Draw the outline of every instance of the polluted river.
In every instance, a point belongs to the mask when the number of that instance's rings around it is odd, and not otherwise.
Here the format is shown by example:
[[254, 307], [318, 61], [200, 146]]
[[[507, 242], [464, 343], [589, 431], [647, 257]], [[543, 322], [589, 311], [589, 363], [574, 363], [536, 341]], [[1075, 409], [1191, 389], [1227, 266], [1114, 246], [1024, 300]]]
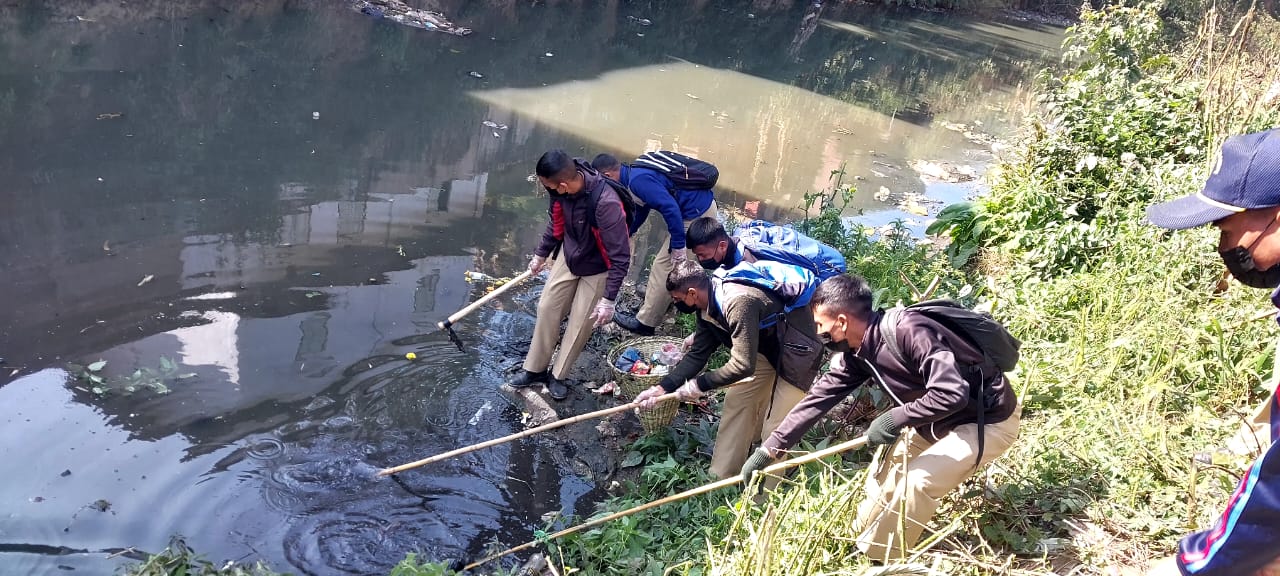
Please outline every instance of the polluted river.
[[[0, 426], [0, 462], [0, 574], [104, 574], [163, 548], [174, 533], [211, 560], [262, 561], [278, 570], [310, 575], [381, 574], [412, 552], [426, 559], [468, 558], [528, 540], [547, 514], [589, 515], [616, 473], [627, 434], [608, 438], [589, 423], [375, 480], [376, 470], [522, 430], [547, 405], [564, 417], [614, 405], [580, 385], [606, 377], [599, 355], [619, 338], [598, 333], [575, 370], [568, 401], [502, 390], [501, 382], [527, 351], [541, 282], [522, 284], [457, 324], [463, 350], [435, 325], [488, 291], [493, 279], [520, 273], [546, 224], [547, 199], [530, 177], [539, 154], [554, 147], [588, 158], [601, 151], [627, 158], [648, 150], [674, 150], [712, 161], [721, 171], [717, 200], [740, 217], [792, 220], [809, 192], [829, 187], [833, 170], [858, 189], [846, 212], [851, 223], [877, 227], [899, 219], [918, 232], [942, 205], [980, 192], [979, 176], [1023, 104], [1035, 70], [1056, 58], [1062, 29], [1010, 16], [890, 11], [854, 2], [542, 2], [441, 0], [434, 6], [448, 21], [412, 23], [359, 2], [236, 1], [0, 2]], [[637, 235], [637, 253], [652, 253], [653, 223]]]

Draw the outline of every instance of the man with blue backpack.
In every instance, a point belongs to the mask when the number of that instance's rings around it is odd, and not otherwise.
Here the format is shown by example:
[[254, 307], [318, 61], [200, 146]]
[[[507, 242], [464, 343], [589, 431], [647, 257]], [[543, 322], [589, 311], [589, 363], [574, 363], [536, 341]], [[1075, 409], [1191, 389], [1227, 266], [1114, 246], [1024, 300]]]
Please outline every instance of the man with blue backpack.
[[630, 164], [622, 164], [613, 155], [601, 154], [593, 158], [592, 167], [628, 188], [636, 200], [637, 208], [630, 230], [632, 236], [655, 210], [665, 223], [665, 239], [653, 260], [642, 306], [634, 315], [615, 314], [613, 321], [625, 329], [642, 336], [652, 335], [667, 313], [672, 300], [665, 289], [665, 280], [673, 264], [686, 260], [685, 230], [691, 221], [699, 217], [716, 215], [717, 207], [712, 189], [718, 178], [718, 170], [712, 164], [673, 152], [659, 151], [643, 154]]
[[767, 260], [801, 266], [811, 271], [819, 282], [847, 271], [846, 261], [839, 251], [797, 231], [790, 227], [759, 220], [750, 221], [739, 226], [732, 238], [726, 231], [721, 223], [713, 218], [699, 218], [691, 222], [685, 236], [688, 245], [702, 267], [712, 270], [722, 267], [731, 268], [742, 262], [752, 262]]
[[[664, 283], [679, 312], [697, 314], [697, 323], [690, 348], [681, 360], [658, 384], [640, 393], [635, 400], [650, 408], [658, 396], [678, 391], [683, 400], [692, 400], [718, 388], [752, 378], [727, 390], [710, 468], [715, 477], [726, 478], [739, 472], [755, 441], [768, 437], [797, 402], [804, 396], [817, 372], [823, 354], [812, 315], [807, 304], [817, 284], [815, 275], [800, 266], [764, 261], [753, 264], [748, 263], [712, 273], [691, 262], [678, 263]], [[730, 360], [721, 368], [703, 372], [713, 353], [722, 346], [730, 348]]]

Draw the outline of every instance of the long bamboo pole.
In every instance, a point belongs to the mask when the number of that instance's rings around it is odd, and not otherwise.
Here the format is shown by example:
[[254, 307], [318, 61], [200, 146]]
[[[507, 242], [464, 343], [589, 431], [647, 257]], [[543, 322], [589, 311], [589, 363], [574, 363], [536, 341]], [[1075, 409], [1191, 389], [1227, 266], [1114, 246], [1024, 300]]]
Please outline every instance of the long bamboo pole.
[[[555, 539], [606, 523], [613, 520], [638, 513], [652, 508], [737, 484], [742, 480], [741, 476], [733, 476], [670, 496], [577, 525], [548, 535], [546, 539]], [[797, 466], [835, 454], [865, 446], [867, 442], [867, 436], [862, 436], [837, 445], [767, 466], [762, 472], [773, 473]], [[492, 560], [536, 546], [540, 541], [535, 540], [489, 556], [465, 566], [462, 571], [471, 570]]]
[[529, 269], [510, 280], [502, 286], [489, 293], [462, 309], [437, 324], [440, 329], [445, 329], [451, 326], [458, 321], [475, 310], [531, 276], [533, 274]]
[[[377, 474], [378, 478], [447, 459], [464, 454], [531, 436], [546, 431], [636, 408], [641, 405], [636, 402], [631, 402], [626, 404], [576, 416], [533, 428], [506, 436], [457, 449], [413, 462], [380, 470]], [[661, 402], [678, 398], [678, 393], [672, 392], [659, 397], [654, 401]]]
[[[635, 408], [639, 408], [640, 404], [635, 401], [622, 405], [576, 416], [492, 440], [457, 449], [424, 459], [379, 471], [376, 476], [380, 477], [400, 472], [482, 449], [527, 437], [539, 433], [584, 421], [605, 416]], [[658, 397], [654, 400], [655, 404], [678, 398], [678, 393], [672, 392]], [[754, 375], [717, 389], [722, 390], [754, 381]]]

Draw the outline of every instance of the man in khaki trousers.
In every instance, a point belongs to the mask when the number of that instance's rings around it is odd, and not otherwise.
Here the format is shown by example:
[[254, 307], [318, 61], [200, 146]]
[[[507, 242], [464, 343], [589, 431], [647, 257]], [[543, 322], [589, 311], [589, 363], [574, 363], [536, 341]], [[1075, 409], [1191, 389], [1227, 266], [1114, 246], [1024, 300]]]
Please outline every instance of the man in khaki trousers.
[[665, 286], [665, 282], [674, 264], [686, 261], [688, 253], [685, 238], [686, 229], [693, 220], [704, 216], [717, 217], [718, 211], [712, 190], [676, 190], [670, 180], [656, 170], [638, 166], [622, 165], [615, 156], [600, 154], [593, 159], [592, 166], [606, 176], [627, 186], [637, 201], [638, 207], [630, 231], [633, 236], [651, 213], [657, 211], [665, 227], [664, 241], [654, 257], [647, 281], [643, 304], [634, 316], [615, 314], [613, 321], [625, 329], [642, 336], [653, 335], [668, 313], [672, 299]]
[[[626, 210], [618, 193], [589, 165], [560, 150], [552, 150], [543, 155], [536, 167], [537, 177], [551, 197], [550, 220], [528, 268], [534, 275], [542, 271], [552, 253], [559, 247], [559, 257], [552, 263], [550, 276], [542, 294], [530, 348], [522, 370], [508, 379], [507, 385], [518, 388], [546, 382], [547, 392], [554, 400], [564, 400], [568, 396], [567, 376], [595, 327], [603, 326], [612, 320], [615, 300], [630, 266], [630, 245]], [[548, 367], [558, 342], [561, 351], [548, 375]], [[560, 324], [568, 316], [564, 338], [560, 339]]]
[[[665, 284], [680, 312], [699, 314], [690, 349], [659, 383], [636, 396], [642, 407], [652, 407], [653, 399], [666, 393], [679, 391], [681, 399], [693, 400], [715, 389], [737, 383], [750, 377], [750, 381], [735, 385], [727, 390], [709, 472], [719, 478], [725, 478], [738, 473], [754, 443], [769, 436], [796, 403], [802, 399], [814, 375], [812, 370], [794, 382], [778, 373], [780, 348], [768, 341], [776, 338], [775, 327], [761, 329], [762, 320], [783, 313], [785, 307], [777, 294], [755, 286], [725, 282], [714, 288], [711, 273], [690, 262], [682, 262], [669, 274]], [[806, 306], [786, 314], [786, 329], [807, 333], [812, 339], [816, 336], [812, 314]], [[712, 354], [727, 342], [730, 349], [730, 360], [719, 369], [703, 372]]]
[[852, 529], [859, 549], [875, 561], [886, 562], [907, 557], [944, 496], [1007, 450], [1018, 435], [1020, 408], [1011, 386], [999, 369], [988, 364], [981, 349], [922, 313], [907, 308], [897, 317], [896, 334], [903, 361], [887, 348], [881, 324], [886, 312], [873, 309], [872, 289], [858, 276], [841, 275], [829, 278], [815, 290], [811, 303], [820, 338], [834, 354], [829, 371], [818, 379], [807, 394], [740, 470], [746, 480], [794, 446], [823, 415], [865, 382], [876, 381], [900, 404], [874, 419], [867, 430], [868, 446], [880, 446], [868, 472], [865, 496]]

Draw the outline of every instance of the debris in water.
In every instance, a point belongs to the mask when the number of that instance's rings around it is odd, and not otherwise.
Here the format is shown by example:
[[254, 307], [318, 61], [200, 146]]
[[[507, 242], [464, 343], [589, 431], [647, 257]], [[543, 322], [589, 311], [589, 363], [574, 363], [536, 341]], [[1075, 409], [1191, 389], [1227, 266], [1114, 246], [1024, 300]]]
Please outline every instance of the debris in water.
[[411, 361], [416, 360], [417, 357], [415, 352], [409, 352], [404, 355], [406, 359]]
[[31, 498], [31, 502], [37, 503], [41, 503], [45, 500], [44, 498], [40, 496], [36, 496], [36, 497]]
[[555, 55], [551, 52], [546, 52], [545, 55], [545, 57], [552, 57]]
[[500, 134], [496, 131], [495, 131], [491, 134], [496, 138], [500, 138]]
[[880, 186], [878, 191], [874, 195], [874, 200], [881, 202], [885, 202], [889, 200], [891, 195], [891, 191], [886, 187]]
[[684, 94], [689, 98], [695, 100], [700, 100], [700, 97], [697, 96], [689, 93]]
[[492, 402], [487, 399], [479, 410], [472, 416], [468, 422], [469, 426], [474, 426], [478, 424], [485, 414], [492, 409]]
[[480, 73], [476, 71], [470, 71], [469, 74], [471, 77], [480, 79], [485, 77]]
[[122, 117], [124, 115], [121, 113], [104, 113], [98, 115], [96, 119], [101, 120], [114, 119]]
[[376, 18], [384, 18], [400, 24], [419, 29], [438, 31], [458, 36], [465, 36], [472, 33], [471, 29], [454, 24], [445, 18], [443, 14], [426, 10], [414, 9], [401, 0], [357, 0], [351, 4], [353, 9]]
[[140, 282], [136, 285], [139, 287], [144, 286], [142, 285], [146, 284], [154, 279], [154, 275], [146, 275], [146, 276], [142, 278]]
[[634, 16], [629, 16], [626, 18], [630, 21], [642, 26], [648, 26], [652, 25], [652, 21], [646, 18], [642, 18]]
[[72, 474], [70, 470], [66, 469], [59, 475], [62, 477], [66, 477], [71, 475]]
[[611, 395], [616, 393], [617, 386], [615, 382], [611, 381], [593, 390], [594, 393], [600, 395]]
[[105, 240], [103, 244], [103, 248], [102, 249], [107, 252], [110, 252], [111, 250], [109, 243], [109, 240]]
[[320, 117], [320, 113], [318, 111], [314, 111], [312, 114], [312, 118], [317, 121]]

